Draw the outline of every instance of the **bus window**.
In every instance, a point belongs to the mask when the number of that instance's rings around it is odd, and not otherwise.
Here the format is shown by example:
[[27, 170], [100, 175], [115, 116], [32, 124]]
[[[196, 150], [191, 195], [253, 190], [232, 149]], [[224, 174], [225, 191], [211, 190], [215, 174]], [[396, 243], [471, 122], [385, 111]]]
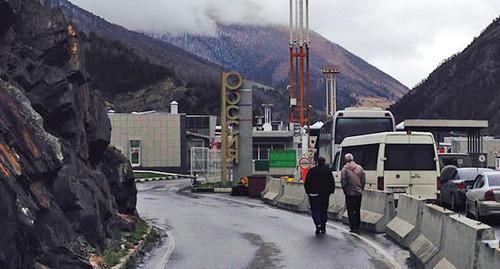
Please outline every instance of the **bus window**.
[[394, 130], [394, 127], [392, 118], [338, 118], [336, 122], [335, 129], [335, 144], [340, 144], [344, 138], [353, 136], [369, 134], [383, 132], [389, 132]]

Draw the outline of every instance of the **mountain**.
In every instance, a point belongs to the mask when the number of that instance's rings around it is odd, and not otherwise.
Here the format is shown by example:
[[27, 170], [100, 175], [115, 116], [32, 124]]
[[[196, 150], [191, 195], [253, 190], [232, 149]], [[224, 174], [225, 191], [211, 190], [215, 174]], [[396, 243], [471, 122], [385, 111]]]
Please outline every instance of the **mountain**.
[[97, 16], [65, 0], [47, 0], [48, 5], [61, 10], [67, 19], [73, 22], [82, 33], [80, 36], [83, 41], [84, 50], [89, 51], [85, 55], [92, 85], [99, 89], [108, 102], [119, 112], [125, 112], [149, 110], [156, 110], [163, 111], [168, 110], [170, 102], [174, 100], [178, 101], [183, 112], [195, 114], [206, 113], [218, 115], [220, 95], [220, 74], [224, 68], [175, 46], [155, 39], [144, 34], [130, 31], [118, 25], [112, 24]]
[[[153, 36], [168, 43], [171, 43], [197, 55], [227, 68], [241, 72], [245, 76], [253, 80], [278, 88], [285, 89], [288, 84], [289, 71], [288, 28], [277, 26], [227, 25], [219, 24], [216, 36], [212, 37], [188, 34], [177, 35], [151, 34]], [[390, 105], [408, 92], [407, 88], [396, 80], [340, 46], [328, 40], [319, 34], [312, 32], [310, 50], [312, 100], [315, 108], [320, 109], [324, 108], [324, 84], [320, 70], [322, 67], [332, 65], [340, 66], [341, 73], [338, 77], [338, 86], [339, 106], [343, 107], [363, 102], [367, 99], [379, 99]]]
[[500, 18], [498, 18], [490, 25], [466, 48], [460, 53], [452, 56], [446, 60], [421, 83], [390, 108], [399, 120], [414, 118], [434, 119], [438, 118], [461, 119], [489, 120], [490, 127], [487, 131], [491, 134], [500, 135]]
[[[120, 26], [109, 23], [101, 18], [72, 4], [66, 0], [49, 0], [53, 6], [59, 6], [66, 16], [76, 24], [85, 33], [95, 32], [99, 37], [118, 41], [131, 48], [138, 54], [148, 58], [151, 63], [163, 65], [173, 71], [175, 75], [170, 81], [153, 83], [138, 90], [120, 94], [114, 98], [114, 105], [125, 111], [141, 109], [165, 109], [170, 99], [180, 100], [181, 110], [190, 113], [207, 113], [218, 114], [220, 78], [220, 72], [225, 69], [239, 71], [248, 79], [270, 86], [281, 94], [269, 96], [261, 91], [256, 93], [259, 101], [280, 104], [276, 109], [283, 113], [287, 112], [287, 94], [286, 89], [288, 73], [287, 32], [284, 27], [231, 26], [219, 26], [220, 38], [214, 38], [186, 35], [175, 37], [155, 34], [148, 35], [128, 30]], [[313, 41], [319, 45], [312, 53], [312, 79], [313, 95], [316, 108], [322, 110], [323, 98], [321, 76], [318, 69], [324, 65], [333, 64], [341, 65], [345, 72], [339, 76], [340, 92], [339, 97], [341, 105], [345, 106], [367, 101], [372, 101], [384, 104], [392, 103], [407, 92], [407, 88], [398, 82], [354, 55], [314, 33]], [[265, 43], [269, 43], [270, 49], [264, 51]], [[182, 83], [172, 85], [172, 80]], [[255, 109], [259, 109], [260, 104], [256, 104]]]
[[[179, 102], [181, 111], [191, 114], [219, 114], [220, 86], [220, 74], [225, 68], [171, 44], [166, 43], [144, 34], [128, 30], [118, 25], [112, 24], [97, 16], [65, 0], [47, 0], [51, 6], [62, 10], [66, 17], [72, 21], [83, 33], [80, 37], [84, 40], [88, 70], [91, 76], [91, 84], [101, 91], [106, 99], [116, 111], [121, 112], [152, 110], [164, 111], [168, 110], [170, 102], [174, 100]], [[255, 113], [261, 113], [261, 103], [276, 103], [276, 110], [287, 113], [287, 99], [283, 94], [283, 90], [277, 90], [271, 87], [250, 81], [248, 83], [254, 90], [254, 105]]]
[[133, 49], [139, 54], [148, 58], [153, 62], [164, 65], [174, 70], [178, 77], [191, 83], [203, 80], [212, 80], [219, 77], [222, 68], [193, 54], [167, 43], [159, 41], [144, 34], [128, 30], [118, 25], [110, 23], [99, 17], [77, 6], [66, 0], [47, 0], [52, 7], [61, 8], [66, 18], [76, 24], [80, 30], [86, 33], [94, 32], [101, 37], [111, 40], [119, 41]]

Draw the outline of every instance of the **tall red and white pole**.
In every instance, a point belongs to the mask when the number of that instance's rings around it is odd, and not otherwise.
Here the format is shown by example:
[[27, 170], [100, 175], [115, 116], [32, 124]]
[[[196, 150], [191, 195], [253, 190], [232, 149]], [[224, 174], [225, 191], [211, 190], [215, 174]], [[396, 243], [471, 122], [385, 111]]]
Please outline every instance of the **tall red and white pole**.
[[310, 71], [309, 46], [310, 42], [309, 23], [309, 0], [289, 0], [290, 7], [289, 34], [290, 72], [289, 76], [290, 82], [290, 120], [291, 126], [296, 126], [300, 127], [300, 132], [302, 155], [298, 157], [310, 156], [311, 152], [308, 133], [310, 121]]

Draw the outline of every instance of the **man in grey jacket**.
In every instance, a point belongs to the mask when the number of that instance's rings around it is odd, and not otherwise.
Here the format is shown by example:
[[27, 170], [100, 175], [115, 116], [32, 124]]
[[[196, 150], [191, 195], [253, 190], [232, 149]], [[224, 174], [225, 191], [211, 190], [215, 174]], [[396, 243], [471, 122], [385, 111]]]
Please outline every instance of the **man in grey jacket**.
[[358, 233], [361, 220], [360, 219], [360, 210], [362, 197], [362, 193], [365, 187], [366, 179], [365, 173], [362, 167], [354, 162], [354, 156], [349, 153], [345, 155], [345, 159], [346, 163], [342, 169], [341, 174], [341, 182], [344, 193], [345, 194], [347, 211], [350, 225], [350, 231], [354, 233]]

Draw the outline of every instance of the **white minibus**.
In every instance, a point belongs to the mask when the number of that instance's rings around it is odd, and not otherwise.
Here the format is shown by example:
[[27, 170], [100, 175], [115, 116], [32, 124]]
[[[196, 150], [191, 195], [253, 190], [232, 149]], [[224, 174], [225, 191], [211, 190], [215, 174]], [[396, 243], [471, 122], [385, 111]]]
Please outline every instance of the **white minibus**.
[[343, 156], [348, 153], [353, 154], [356, 162], [364, 168], [367, 180], [366, 185], [366, 189], [380, 190], [384, 191], [393, 192], [396, 196], [401, 193], [405, 193], [428, 200], [436, 200], [436, 194], [438, 187], [440, 174], [439, 167], [439, 162], [434, 138], [431, 133], [417, 132], [386, 132], [345, 138], [341, 144], [339, 150], [336, 154], [333, 166], [337, 172], [335, 181], [340, 182], [340, 171], [345, 163]]

